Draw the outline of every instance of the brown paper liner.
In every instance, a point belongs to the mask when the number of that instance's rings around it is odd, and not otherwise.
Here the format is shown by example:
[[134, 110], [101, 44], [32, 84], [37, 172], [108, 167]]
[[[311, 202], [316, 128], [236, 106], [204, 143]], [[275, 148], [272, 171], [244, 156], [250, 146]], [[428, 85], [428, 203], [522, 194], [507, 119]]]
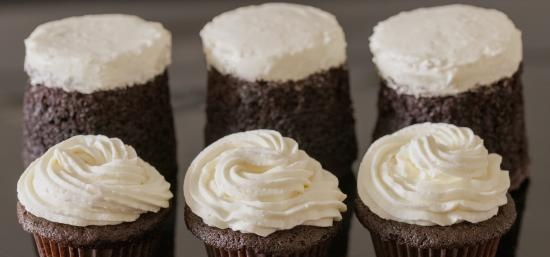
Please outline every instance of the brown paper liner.
[[37, 234], [33, 234], [38, 251], [40, 257], [149, 257], [158, 256], [158, 252], [155, 256], [155, 250], [158, 243], [157, 237], [146, 238], [140, 241], [136, 241], [125, 243], [117, 244], [116, 247], [110, 248], [89, 248], [73, 247], [66, 245], [60, 243], [41, 236]]
[[232, 250], [220, 248], [207, 244], [205, 244], [206, 252], [209, 257], [285, 257], [289, 256], [296, 257], [327, 257], [330, 244], [330, 242], [325, 242], [324, 244], [320, 244], [312, 247], [302, 252], [292, 252], [290, 251], [285, 253], [271, 254], [266, 253], [256, 252], [252, 249], [248, 249]]
[[472, 245], [466, 245], [454, 248], [421, 248], [398, 244], [397, 241], [389, 240], [384, 240], [378, 235], [374, 233], [371, 233], [373, 243], [377, 257], [495, 257], [500, 240], [500, 238], [496, 238], [491, 240]]

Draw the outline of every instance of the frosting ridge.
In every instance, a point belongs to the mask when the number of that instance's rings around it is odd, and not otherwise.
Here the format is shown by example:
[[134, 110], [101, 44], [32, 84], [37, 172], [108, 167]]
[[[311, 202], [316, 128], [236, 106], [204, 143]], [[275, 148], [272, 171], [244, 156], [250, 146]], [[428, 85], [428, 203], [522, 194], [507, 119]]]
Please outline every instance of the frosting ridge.
[[338, 189], [338, 181], [336, 177], [322, 168], [320, 164], [298, 148], [298, 144], [293, 139], [284, 137], [280, 133], [270, 130], [255, 130], [229, 135], [215, 142], [202, 151], [191, 164], [185, 176], [184, 193], [187, 206], [208, 225], [223, 229], [227, 228], [245, 233], [252, 233], [262, 236], [266, 236], [278, 230], [285, 230], [301, 225], [307, 225], [325, 227], [332, 226], [334, 220], [340, 221], [347, 206], [342, 201], [347, 197]]
[[507, 203], [506, 195], [510, 184], [508, 172], [500, 169], [502, 158], [497, 154], [489, 154], [483, 144], [483, 140], [474, 134], [471, 129], [442, 123], [424, 123], [410, 126], [379, 139], [370, 146], [361, 163], [358, 175], [358, 193], [360, 198], [369, 209], [380, 217], [406, 223], [428, 226], [433, 225], [447, 226], [465, 221], [476, 223], [486, 220], [497, 214], [499, 207]]
[[109, 138], [104, 136], [80, 135], [68, 139], [52, 147], [42, 156], [29, 165], [17, 183], [18, 200], [29, 212], [38, 217], [54, 222], [76, 226], [103, 225], [114, 225], [122, 223], [135, 221], [142, 214], [148, 212], [157, 212], [162, 208], [167, 208], [170, 200], [173, 196], [170, 190], [170, 185], [156, 169], [138, 157], [134, 149], [116, 138]]

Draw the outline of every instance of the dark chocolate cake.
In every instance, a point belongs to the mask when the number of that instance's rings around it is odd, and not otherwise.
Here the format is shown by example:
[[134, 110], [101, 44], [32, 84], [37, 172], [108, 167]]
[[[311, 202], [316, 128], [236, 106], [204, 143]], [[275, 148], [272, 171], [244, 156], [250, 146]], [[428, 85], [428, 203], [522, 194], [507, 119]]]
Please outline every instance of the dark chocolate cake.
[[[422, 256], [441, 256], [440, 249], [455, 249], [455, 256], [494, 256], [498, 246], [500, 237], [510, 229], [516, 217], [515, 206], [513, 201], [509, 195], [509, 200], [507, 204], [501, 207], [498, 214], [491, 219], [478, 223], [474, 223], [463, 222], [449, 226], [423, 226], [404, 223], [391, 220], [382, 219], [370, 210], [360, 199], [356, 199], [355, 203], [356, 213], [360, 222], [371, 231], [372, 236], [377, 256], [388, 256], [382, 254], [382, 248], [386, 247], [390, 248], [396, 245], [404, 247], [397, 247], [404, 256], [417, 256], [412, 254], [407, 254], [407, 249], [405, 245], [423, 249], [427, 252], [432, 252], [436, 255], [428, 254]], [[481, 246], [476, 242], [485, 242]]]
[[323, 167], [339, 177], [345, 176], [351, 172], [351, 166], [357, 155], [357, 147], [352, 106], [349, 89], [348, 71], [343, 66], [314, 74], [303, 80], [279, 82], [269, 81], [248, 82], [230, 75], [223, 75], [214, 68], [210, 69], [208, 75], [207, 109], [207, 122], [205, 130], [205, 142], [209, 144], [226, 135], [238, 132], [256, 129], [270, 129], [277, 130], [285, 136], [295, 139], [308, 154], [322, 163]]
[[[87, 257], [88, 256], [107, 256], [116, 252], [118, 256], [133, 257], [152, 257], [156, 255], [161, 244], [159, 235], [162, 227], [170, 213], [170, 209], [163, 209], [158, 213], [148, 213], [141, 215], [139, 219], [132, 223], [107, 226], [96, 226], [78, 227], [52, 222], [42, 218], [37, 217], [26, 211], [24, 207], [18, 203], [17, 208], [18, 219], [24, 230], [34, 235], [37, 250], [40, 256], [62, 257], [67, 256]], [[70, 245], [73, 247], [66, 247], [63, 245]]]
[[[157, 213], [146, 213], [140, 216], [135, 222], [106, 226], [94, 226], [78, 227], [49, 221], [43, 218], [38, 217], [28, 212], [22, 204], [17, 203], [17, 212], [18, 220], [25, 231], [32, 233], [44, 238], [43, 240], [51, 240], [63, 245], [70, 245], [85, 248], [93, 248], [116, 249], [122, 247], [127, 247], [128, 242], [134, 242], [147, 241], [145, 239], [158, 237], [159, 232], [162, 224], [166, 222], [167, 217], [170, 213], [170, 209], [162, 209]], [[37, 240], [38, 245], [41, 240]], [[49, 250], [42, 248], [41, 250]], [[51, 251], [55, 250], [49, 249]]]
[[341, 223], [336, 223], [331, 227], [299, 226], [289, 230], [279, 231], [272, 234], [267, 237], [263, 237], [250, 233], [242, 233], [234, 231], [230, 229], [220, 229], [206, 225], [199, 216], [195, 215], [187, 206], [185, 209], [185, 223], [190, 231], [204, 242], [210, 257], [225, 256], [244, 256], [248, 257], [273, 256], [295, 256], [299, 257], [318, 256], [333, 256], [328, 254], [327, 241], [334, 239], [337, 235], [341, 227]]
[[23, 109], [23, 126], [24, 148], [23, 153], [25, 165], [29, 164], [54, 145], [75, 135], [99, 134], [119, 138], [136, 149], [137, 153], [146, 161], [158, 169], [161, 174], [175, 187], [177, 173], [175, 132], [168, 83], [168, 76], [166, 72], [143, 85], [137, 85], [123, 89], [96, 92], [89, 94], [85, 94], [77, 92], [67, 92], [62, 89], [36, 85], [28, 86], [24, 96]]

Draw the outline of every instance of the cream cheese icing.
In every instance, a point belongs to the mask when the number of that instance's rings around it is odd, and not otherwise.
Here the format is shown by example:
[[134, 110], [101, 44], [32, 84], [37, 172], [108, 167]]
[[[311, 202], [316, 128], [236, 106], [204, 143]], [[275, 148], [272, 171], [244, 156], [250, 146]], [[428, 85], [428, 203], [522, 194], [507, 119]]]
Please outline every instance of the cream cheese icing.
[[449, 5], [427, 8], [423, 8], [401, 13], [381, 22], [374, 28], [374, 32], [370, 39], [370, 48], [373, 55], [373, 60], [382, 78], [387, 81], [388, 86], [404, 94], [419, 96], [443, 96], [456, 94], [494, 83], [504, 78], [510, 77], [517, 72], [522, 60], [522, 34], [508, 17], [500, 11], [465, 5]]
[[465, 221], [476, 223], [489, 219], [498, 213], [499, 206], [507, 204], [506, 196], [510, 183], [508, 172], [500, 169], [502, 158], [497, 154], [490, 154], [483, 144], [483, 140], [474, 134], [471, 129], [442, 123], [424, 123], [410, 126], [379, 139], [370, 146], [361, 163], [358, 175], [358, 194], [363, 203], [374, 213], [382, 218], [412, 224], [428, 226], [433, 225], [447, 226]]
[[102, 14], [67, 18], [46, 23], [37, 27], [25, 41], [26, 52], [25, 61], [25, 69], [29, 76], [32, 85], [41, 84], [48, 87], [61, 88], [66, 91], [71, 92], [92, 93], [96, 91], [128, 87], [137, 84], [143, 84], [164, 72], [171, 61], [171, 34], [160, 23], [147, 21], [135, 16], [119, 14]]
[[305, 225], [324, 227], [332, 226], [334, 221], [342, 220], [342, 212], [346, 212], [346, 206], [342, 201], [347, 197], [338, 189], [338, 181], [335, 176], [321, 167], [320, 163], [308, 156], [293, 139], [284, 137], [278, 132], [270, 130], [255, 130], [229, 135], [215, 142], [203, 150], [194, 160], [187, 171], [184, 183], [184, 195], [188, 207], [208, 225], [222, 229], [228, 228], [245, 233], [252, 233], [262, 236], [267, 236], [276, 231], [290, 229], [296, 226]]
[[222, 73], [229, 74], [248, 81], [264, 80], [269, 81], [283, 81], [303, 79], [312, 74], [343, 65], [346, 60], [346, 43], [343, 30], [334, 16], [317, 8], [295, 4], [283, 3], [269, 3], [260, 5], [243, 7], [222, 14], [216, 17], [204, 27], [200, 33], [208, 66], [215, 68]]
[[103, 225], [114, 225], [122, 223], [135, 221], [142, 214], [148, 212], [157, 212], [162, 208], [167, 208], [173, 195], [170, 191], [170, 185], [156, 169], [138, 157], [134, 149], [116, 138], [109, 138], [104, 136], [80, 135], [66, 140], [52, 147], [42, 156], [33, 162], [29, 166], [21, 176], [17, 184], [18, 200], [32, 215], [54, 222], [76, 226]]

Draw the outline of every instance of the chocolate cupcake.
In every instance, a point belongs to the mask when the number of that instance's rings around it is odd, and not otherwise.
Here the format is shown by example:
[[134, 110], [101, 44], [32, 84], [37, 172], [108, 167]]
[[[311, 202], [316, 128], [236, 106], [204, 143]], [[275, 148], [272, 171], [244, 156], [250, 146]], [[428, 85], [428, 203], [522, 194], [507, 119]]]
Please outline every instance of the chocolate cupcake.
[[356, 201], [356, 213], [359, 220], [370, 232], [377, 256], [415, 256], [494, 257], [501, 238], [511, 227], [517, 217], [514, 202], [507, 193], [510, 183], [508, 172], [500, 169], [502, 159], [498, 154], [490, 153], [485, 147], [481, 138], [475, 135], [471, 129], [443, 123], [424, 123], [410, 126], [379, 139], [372, 144], [365, 155], [360, 166], [358, 176], [358, 193], [359, 197]]
[[[296, 140], [304, 150], [340, 179], [341, 189], [352, 198], [355, 194], [355, 179], [351, 167], [357, 156], [357, 148], [352, 103], [350, 97], [345, 35], [335, 16], [314, 7], [284, 3], [269, 3], [256, 6], [243, 7], [219, 15], [206, 25], [200, 33], [208, 67], [207, 122], [205, 129], [205, 141], [207, 145], [224, 136], [237, 132], [259, 129], [272, 129]], [[345, 256], [347, 251], [347, 234], [352, 208], [347, 208], [350, 212], [345, 215], [343, 232], [338, 238], [332, 256]]]
[[159, 256], [159, 236], [163, 225], [169, 218], [169, 201], [173, 196], [170, 190], [170, 185], [156, 169], [138, 157], [135, 150], [118, 139], [101, 136], [74, 136], [52, 147], [43, 155], [31, 163], [21, 176], [17, 184], [18, 200], [17, 209], [18, 219], [24, 230], [33, 234], [40, 257], [76, 256], [81, 257], [97, 256], [146, 257]]
[[[134, 16], [116, 14], [73, 17], [51, 22], [38, 26], [25, 41], [26, 50], [25, 69], [31, 81], [25, 92], [23, 107], [23, 158], [26, 166], [44, 153], [50, 147], [70, 137], [81, 134], [100, 134], [119, 138], [136, 149], [141, 158], [150, 163], [174, 186], [177, 182], [176, 143], [172, 110], [170, 100], [167, 69], [171, 61], [171, 35], [160, 23], [148, 22]], [[172, 251], [174, 219], [171, 224], [167, 225], [163, 242], [167, 253], [162, 256], [170, 256]]]
[[524, 107], [521, 77], [522, 69], [522, 44], [521, 33], [507, 16], [499, 11], [464, 5], [450, 5], [415, 10], [401, 13], [379, 23], [370, 39], [370, 48], [373, 54], [373, 59], [382, 79], [378, 100], [378, 119], [374, 134], [375, 139], [412, 124], [427, 122], [443, 122], [471, 128], [478, 135], [482, 138], [489, 151], [500, 154], [503, 158], [502, 167], [510, 172], [512, 190], [517, 190], [528, 175], [528, 153], [524, 114]]
[[328, 256], [329, 249], [341, 226], [342, 215], [346, 210], [346, 206], [343, 202], [346, 197], [338, 187], [338, 179], [332, 174], [322, 168], [321, 164], [306, 154], [293, 139], [284, 137], [278, 132], [270, 130], [254, 130], [229, 135], [213, 143], [202, 151], [191, 164], [185, 176], [184, 193], [186, 202], [185, 221], [189, 230], [205, 244], [208, 256], [280, 256], [313, 257]]

